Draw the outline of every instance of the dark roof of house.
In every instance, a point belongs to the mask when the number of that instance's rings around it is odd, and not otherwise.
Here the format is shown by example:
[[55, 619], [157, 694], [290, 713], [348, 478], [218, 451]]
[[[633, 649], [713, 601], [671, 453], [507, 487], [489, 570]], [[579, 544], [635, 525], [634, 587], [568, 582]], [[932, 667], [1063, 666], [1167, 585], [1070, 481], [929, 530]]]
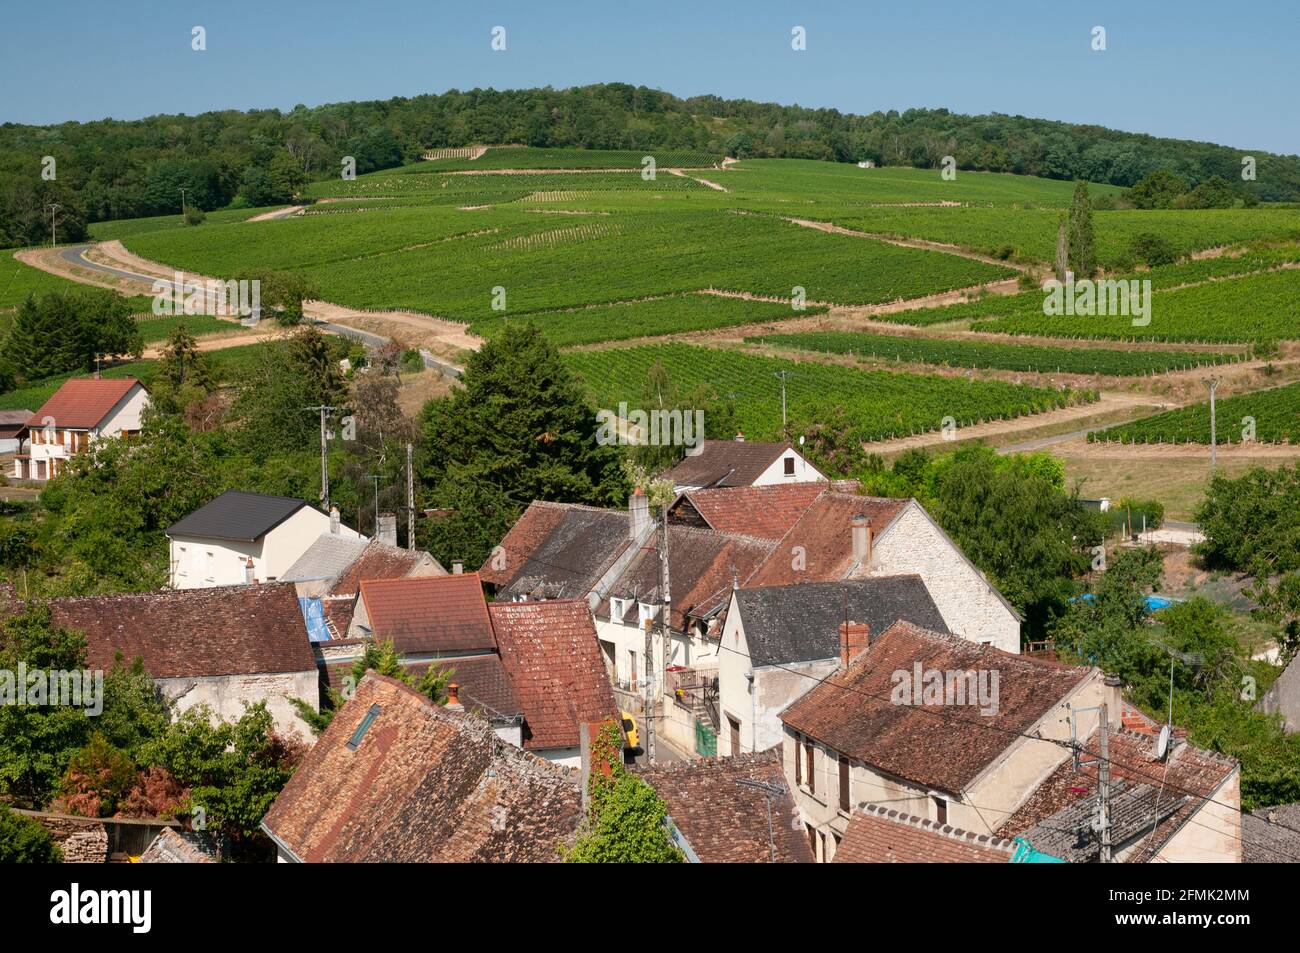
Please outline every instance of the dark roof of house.
[[776, 541], [784, 536], [807, 509], [819, 496], [831, 489], [847, 490], [854, 485], [849, 482], [801, 482], [797, 483], [689, 490], [682, 493], [669, 509], [669, 522], [694, 523], [720, 531]]
[[64, 382], [59, 388], [31, 417], [40, 426], [44, 426], [47, 418], [51, 418], [57, 428], [91, 429], [98, 426], [113, 408], [140, 382], [133, 378], [104, 379], [86, 378], [73, 378]]
[[179, 831], [169, 827], [161, 831], [154, 839], [139, 859], [139, 863], [214, 863], [215, 859], [210, 852], [211, 848], [199, 835], [191, 832]]
[[261, 823], [279, 846], [306, 862], [544, 862], [561, 860], [558, 848], [572, 837], [582, 817], [580, 789], [573, 774], [499, 740], [489, 723], [471, 714], [447, 711], [400, 682], [370, 672], [302, 761]]
[[[541, 504], [546, 507], [560, 506], [564, 512], [552, 525], [548, 520], [530, 520], [529, 527], [537, 530], [544, 523], [550, 527], [541, 538], [524, 539], [524, 534], [508, 534], [504, 544], [508, 561], [513, 550], [520, 562], [509, 564], [506, 571], [492, 574], [497, 579], [508, 577], [508, 583], [499, 583], [501, 597], [582, 598], [596, 585], [602, 575], [631, 542], [629, 535], [629, 516], [627, 510], [607, 510], [568, 504]], [[535, 540], [531, 549], [525, 544]], [[486, 564], [491, 569], [491, 555]], [[529, 510], [540, 505], [535, 502]]]
[[[1036, 851], [1073, 863], [1092, 863], [1100, 861], [1101, 845], [1091, 826], [1097, 814], [1099, 794], [1095, 791], [1059, 811], [1020, 834]], [[1151, 834], [1158, 815], [1161, 821], [1181, 809], [1188, 801], [1188, 795], [1162, 790], [1154, 784], [1131, 784], [1121, 779], [1112, 783], [1110, 800], [1111, 838], [1114, 851], [1119, 852], [1139, 838]]]
[[437, 661], [411, 664], [405, 667], [418, 679], [434, 664], [453, 670], [449, 682], [458, 685], [459, 699], [466, 710], [476, 712], [489, 721], [514, 719], [524, 713], [510, 676], [500, 654], [488, 654], [441, 659]]
[[834, 863], [1009, 863], [1014, 849], [1012, 841], [966, 831], [879, 805], [865, 804], [854, 811], [835, 853]]
[[[687, 526], [669, 524], [669, 576], [672, 596], [670, 626], [679, 631], [684, 631], [687, 618], [706, 616], [727, 604], [734, 579], [743, 583], [771, 551], [775, 543]], [[662, 563], [659, 548], [662, 531], [657, 528], [641, 550], [611, 585], [606, 595], [631, 600], [621, 621], [635, 625], [637, 617], [636, 601], [658, 605], [661, 601]], [[609, 619], [611, 607], [607, 598], [597, 602], [594, 612], [598, 618]]]
[[918, 575], [899, 575], [833, 582], [738, 589], [735, 596], [753, 666], [766, 666], [833, 658], [839, 655], [840, 625], [846, 620], [868, 624], [872, 641], [901, 620], [941, 634], [949, 631], [922, 580]]
[[1242, 859], [1244, 863], [1300, 863], [1300, 804], [1285, 804], [1242, 813]]
[[580, 725], [615, 717], [617, 710], [594, 624], [586, 600], [548, 600], [517, 603], [493, 603], [489, 608], [499, 650], [525, 718], [523, 745], [529, 749], [575, 747], [579, 745]]
[[427, 562], [434, 566], [438, 575], [447, 574], [445, 570], [432, 555], [421, 550], [409, 550], [393, 546], [376, 539], [366, 544], [362, 553], [341, 572], [327, 592], [331, 595], [350, 595], [358, 592], [362, 581], [406, 577]]
[[696, 454], [689, 454], [674, 466], [660, 475], [661, 479], [670, 480], [677, 486], [705, 487], [722, 486], [749, 486], [765, 472], [791, 445], [787, 443], [762, 443], [732, 440], [703, 440]]
[[[851, 524], [857, 514], [866, 516], [875, 535], [880, 536], [908, 504], [909, 500], [868, 497], [830, 491], [822, 494], [807, 508], [781, 540], [778, 547], [750, 581], [751, 586], [782, 585], [803, 582], [830, 581], [845, 578], [856, 566], [853, 556]], [[799, 565], [794, 562], [789, 553], [798, 546], [805, 556]]]
[[[780, 715], [783, 722], [792, 729], [817, 740], [840, 753], [895, 776], [956, 794], [1094, 672], [1089, 668], [1040, 662], [955, 636], [928, 631], [906, 622], [898, 622], [874, 641], [868, 651], [796, 700]], [[895, 704], [892, 699], [897, 682], [892, 673], [911, 672], [918, 662], [923, 671], [997, 673], [996, 713], [984, 714], [977, 705]]]
[[[814, 861], [806, 835], [798, 822], [798, 811], [783, 774], [779, 747], [755, 754], [746, 754], [720, 759], [696, 759], [635, 769], [638, 775], [650, 784], [666, 804], [671, 818], [702, 863], [810, 863]], [[771, 799], [770, 828], [768, 810], [769, 798], [762, 790], [739, 782], [758, 782], [781, 791]]]
[[[119, 651], [127, 663], [139, 656], [154, 679], [315, 671], [316, 665], [295, 591], [291, 583], [272, 583], [263, 585], [222, 587], [48, 599], [53, 624], [86, 634], [89, 668], [109, 669]], [[20, 604], [10, 603], [12, 610], [21, 611]]]
[[24, 409], [19, 410], [0, 410], [0, 428], [9, 430], [20, 429], [26, 426], [33, 415], [32, 411]]
[[[1109, 733], [1108, 748], [1112, 779], [1133, 785], [1134, 797], [1147, 796], [1146, 829], [1150, 832], [1154, 800], [1139, 790], [1138, 785], [1153, 785], [1163, 793], [1159, 804], [1174, 803], [1177, 809], [1170, 813], [1162, 812], [1154, 834], [1139, 841], [1140, 847], [1125, 859], [1129, 863], [1149, 862], [1219, 789], [1239, 767], [1235, 759], [1197, 747], [1175, 737], [1165, 762], [1155, 756], [1155, 733], [1124, 728]], [[1001, 825], [996, 833], [1007, 838], [1022, 835], [1037, 826], [1057, 826], [1051, 818], [1074, 816], [1061, 813], [1081, 802], [1091, 802], [1097, 792], [1096, 762], [1099, 756], [1099, 738], [1095, 732], [1083, 745], [1082, 760], [1095, 762], [1076, 771], [1072, 758], [1066, 758]]]
[[494, 552], [478, 570], [485, 584], [496, 586], [505, 586], [512, 580], [531, 554], [563, 520], [571, 506], [543, 501], [533, 501], [515, 522]]
[[326, 532], [320, 535], [294, 563], [279, 577], [283, 581], [302, 582], [320, 580], [334, 580], [358, 559], [367, 548], [369, 544], [365, 538], [339, 535]]
[[167, 537], [184, 536], [228, 540], [253, 541], [263, 536], [301, 509], [311, 505], [299, 499], [233, 490], [229, 490], [170, 526], [165, 530]]
[[365, 605], [370, 630], [376, 639], [393, 641], [395, 649], [402, 653], [436, 652], [453, 654], [469, 651], [490, 651], [497, 648], [478, 573], [466, 573], [437, 576], [363, 580], [360, 584], [360, 600]]

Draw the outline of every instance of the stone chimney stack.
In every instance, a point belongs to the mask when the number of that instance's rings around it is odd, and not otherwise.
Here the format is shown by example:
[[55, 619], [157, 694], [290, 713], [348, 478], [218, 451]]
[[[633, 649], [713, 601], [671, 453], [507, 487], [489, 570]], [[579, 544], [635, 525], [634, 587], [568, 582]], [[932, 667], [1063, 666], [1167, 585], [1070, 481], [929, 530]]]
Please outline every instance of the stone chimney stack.
[[340, 535], [341, 523], [339, 511], [336, 506], [332, 506], [329, 513], [330, 521], [330, 533], [333, 535]]
[[395, 515], [391, 513], [384, 513], [379, 516], [377, 538], [381, 542], [394, 548], [397, 544], [397, 520]]
[[859, 513], [851, 520], [852, 546], [854, 562], [864, 566], [872, 561], [873, 537], [870, 521], [864, 514]]
[[639, 539], [645, 530], [649, 527], [651, 520], [648, 500], [641, 487], [636, 487], [629, 500], [629, 537], [634, 540]]
[[865, 623], [849, 621], [840, 623], [839, 627], [840, 643], [840, 662], [843, 667], [848, 667], [857, 656], [864, 652], [869, 650], [869, 626]]
[[745, 442], [745, 437], [743, 432], [738, 430], [734, 438], [735, 442]]
[[253, 557], [246, 557], [245, 568], [245, 584], [253, 584], [257, 581], [256, 577]]
[[447, 685], [447, 702], [445, 706], [448, 710], [457, 711], [464, 711], [464, 707], [458, 697], [459, 685], [453, 682]]
[[1107, 674], [1104, 679], [1104, 687], [1102, 701], [1107, 707], [1107, 718], [1111, 732], [1120, 730], [1123, 725], [1122, 717], [1124, 705], [1122, 690], [1123, 682], [1119, 675], [1113, 674]]
[[454, 560], [452, 563], [452, 574], [456, 575], [463, 574], [463, 561], [459, 560]]

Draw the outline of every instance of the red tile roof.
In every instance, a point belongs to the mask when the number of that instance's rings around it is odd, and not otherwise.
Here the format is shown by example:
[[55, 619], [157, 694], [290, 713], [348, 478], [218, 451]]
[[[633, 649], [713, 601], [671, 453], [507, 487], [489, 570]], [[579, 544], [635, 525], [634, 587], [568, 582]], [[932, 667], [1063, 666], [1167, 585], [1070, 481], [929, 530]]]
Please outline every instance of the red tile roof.
[[867, 804], [854, 811], [834, 858], [834, 863], [1009, 863], [1015, 845], [1009, 840], [976, 834], [874, 804]]
[[618, 714], [593, 621], [586, 600], [548, 600], [522, 603], [493, 603], [490, 611], [502, 658], [525, 716], [524, 748], [535, 749], [577, 747], [581, 723], [611, 718]]
[[314, 745], [262, 821], [279, 845], [307, 862], [543, 862], [560, 860], [558, 847], [571, 839], [582, 817], [580, 790], [573, 774], [500, 741], [488, 723], [470, 714], [451, 713], [398, 681], [370, 672]]
[[99, 425], [110, 411], [139, 382], [133, 378], [105, 379], [83, 378], [73, 378], [64, 382], [60, 387], [33, 415], [29, 426], [46, 426], [46, 418], [52, 418], [56, 428], [91, 429]]
[[791, 445], [787, 443], [767, 443], [732, 440], [704, 440], [694, 454], [688, 454], [673, 467], [660, 475], [661, 479], [669, 480], [678, 486], [748, 486], [761, 476]]
[[[773, 859], [778, 863], [812, 863], [814, 859], [782, 770], [779, 747], [764, 752], [717, 759], [698, 759], [635, 769], [636, 773], [653, 787], [667, 805], [670, 816], [701, 862], [766, 863]], [[770, 829], [768, 812], [769, 798], [761, 791], [740, 781], [759, 782], [782, 792], [771, 800]]]
[[[88, 645], [88, 665], [93, 669], [110, 668], [119, 650], [127, 663], [139, 656], [154, 679], [314, 671], [316, 666], [293, 583], [269, 584], [48, 599], [52, 621], [59, 626], [85, 633]], [[9, 603], [9, 611], [21, 611], [21, 604]]]
[[509, 583], [531, 554], [564, 519], [568, 506], [544, 501], [533, 501], [511, 528], [499, 545], [504, 551], [504, 560], [496, 559], [491, 554], [479, 571], [484, 582], [491, 585], [503, 586]]
[[[851, 529], [851, 521], [859, 512], [867, 517], [874, 534], [879, 537], [908, 504], [909, 500], [868, 497], [828, 491], [814, 501], [781, 539], [774, 552], [747, 584], [754, 586], [770, 586], [804, 582], [834, 581], [845, 577], [854, 566]], [[799, 546], [805, 555], [802, 568], [797, 568], [790, 554]]]
[[338, 577], [328, 591], [329, 595], [349, 595], [358, 593], [362, 580], [393, 579], [407, 576], [427, 560], [433, 561], [442, 575], [445, 571], [430, 554], [419, 550], [413, 551], [392, 546], [377, 540], [372, 540], [358, 557]]
[[365, 604], [370, 630], [377, 640], [392, 640], [397, 651], [404, 653], [430, 652], [453, 653], [477, 650], [488, 651], [495, 649], [496, 645], [478, 573], [464, 573], [439, 576], [390, 579], [368, 579], [361, 581], [359, 601]]
[[818, 497], [832, 489], [847, 490], [855, 485], [850, 482], [807, 482], [764, 486], [716, 488], [688, 491], [679, 496], [670, 509], [670, 520], [682, 522], [701, 522], [714, 530], [775, 541], [784, 536]]
[[[794, 730], [819, 741], [842, 754], [899, 777], [956, 794], [1095, 671], [1087, 667], [1045, 664], [955, 636], [935, 633], [901, 621], [884, 633], [852, 664], [811, 689], [781, 714], [782, 721]], [[912, 673], [917, 662], [924, 671], [997, 672], [997, 712], [986, 716], [977, 705], [894, 704], [895, 672]]]

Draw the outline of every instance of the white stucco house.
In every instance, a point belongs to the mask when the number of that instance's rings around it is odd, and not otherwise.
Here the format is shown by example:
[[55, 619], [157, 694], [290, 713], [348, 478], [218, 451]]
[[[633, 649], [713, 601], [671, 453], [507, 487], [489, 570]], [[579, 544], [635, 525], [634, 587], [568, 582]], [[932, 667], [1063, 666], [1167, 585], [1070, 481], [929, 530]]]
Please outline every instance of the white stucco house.
[[336, 509], [329, 514], [299, 499], [230, 490], [170, 526], [166, 531], [170, 552], [170, 587], [188, 589], [272, 581], [280, 578], [325, 533], [358, 540], [361, 534], [341, 524]]
[[87, 450], [93, 441], [107, 437], [130, 438], [140, 431], [142, 414], [148, 403], [148, 392], [140, 382], [134, 379], [73, 378], [68, 380], [31, 416], [26, 428], [30, 452], [15, 454], [12, 475], [17, 479], [48, 480], [58, 475], [74, 454]]
[[704, 440], [673, 467], [661, 474], [661, 479], [672, 481], [677, 492], [717, 487], [765, 486], [805, 482], [826, 482], [827, 478], [789, 443], [759, 443], [746, 441], [739, 434], [735, 440]]

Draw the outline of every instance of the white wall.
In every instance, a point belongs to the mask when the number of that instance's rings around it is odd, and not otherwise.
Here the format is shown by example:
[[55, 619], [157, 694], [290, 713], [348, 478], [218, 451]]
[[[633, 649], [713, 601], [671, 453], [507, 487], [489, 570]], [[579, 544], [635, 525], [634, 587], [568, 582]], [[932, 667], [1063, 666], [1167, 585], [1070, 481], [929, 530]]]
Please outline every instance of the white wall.
[[155, 683], [166, 697], [176, 702], [176, 714], [205, 703], [220, 720], [236, 720], [245, 713], [245, 704], [266, 701], [277, 731], [311, 741], [313, 736], [288, 699], [298, 698], [319, 709], [319, 675], [314, 667], [311, 671], [289, 673], [155, 679]]
[[[807, 482], [825, 482], [827, 478], [792, 448], [787, 448], [781, 456], [776, 460], [753, 482], [754, 487], [777, 484]], [[785, 475], [785, 459], [794, 459], [794, 472], [790, 475]]]
[[1020, 623], [1014, 612], [976, 568], [965, 559], [917, 502], [910, 501], [897, 518], [874, 542], [872, 567], [852, 573], [855, 578], [867, 575], [916, 574], [920, 576], [951, 633], [978, 642], [989, 642], [1006, 652], [1020, 653]]

